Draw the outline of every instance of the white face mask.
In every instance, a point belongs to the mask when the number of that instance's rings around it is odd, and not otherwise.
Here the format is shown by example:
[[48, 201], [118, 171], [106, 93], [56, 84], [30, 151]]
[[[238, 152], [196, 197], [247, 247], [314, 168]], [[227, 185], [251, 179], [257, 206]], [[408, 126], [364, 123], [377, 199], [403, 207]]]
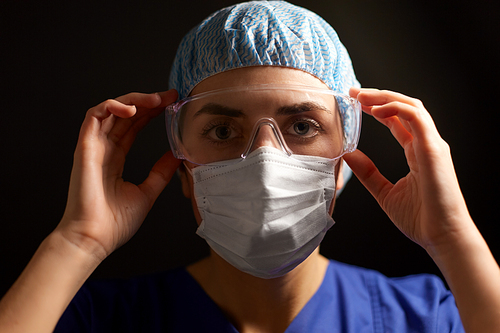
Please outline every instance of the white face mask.
[[195, 197], [202, 221], [197, 231], [198, 235], [205, 239], [214, 251], [232, 265], [242, 271], [261, 278], [272, 278], [281, 276], [292, 270], [303, 261], [318, 247], [326, 232], [334, 223], [329, 213], [330, 206], [335, 195], [335, 166], [338, 161], [314, 156], [297, 156], [289, 157], [280, 150], [270, 147], [260, 147], [239, 163], [224, 165], [215, 164], [195, 167], [191, 172], [193, 177]]

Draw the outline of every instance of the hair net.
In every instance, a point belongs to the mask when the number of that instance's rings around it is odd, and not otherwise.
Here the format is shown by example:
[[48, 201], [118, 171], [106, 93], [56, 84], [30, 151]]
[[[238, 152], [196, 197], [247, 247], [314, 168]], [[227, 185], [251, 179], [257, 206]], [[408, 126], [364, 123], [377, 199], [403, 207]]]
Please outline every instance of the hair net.
[[350, 86], [360, 86], [355, 77], [350, 58], [345, 48], [341, 43], [336, 33], [328, 23], [316, 14], [310, 11], [283, 1], [251, 1], [227, 7], [216, 12], [190, 31], [181, 42], [170, 74], [170, 87], [177, 90], [181, 99], [186, 97], [197, 84], [206, 78], [219, 73], [237, 68], [260, 65], [282, 66], [299, 69], [314, 75], [324, 82], [328, 87], [337, 92], [347, 94]]
[[[302, 70], [315, 76], [325, 83], [330, 89], [347, 95], [350, 86], [359, 86], [347, 51], [340, 41], [334, 29], [323, 19], [315, 13], [284, 1], [250, 1], [227, 7], [215, 12], [194, 28], [182, 39], [171, 70], [169, 85], [178, 91], [180, 100], [187, 97], [195, 86], [204, 79], [219, 73], [238, 68], [262, 65], [280, 66]], [[344, 164], [344, 180], [347, 181], [351, 174], [349, 168]]]

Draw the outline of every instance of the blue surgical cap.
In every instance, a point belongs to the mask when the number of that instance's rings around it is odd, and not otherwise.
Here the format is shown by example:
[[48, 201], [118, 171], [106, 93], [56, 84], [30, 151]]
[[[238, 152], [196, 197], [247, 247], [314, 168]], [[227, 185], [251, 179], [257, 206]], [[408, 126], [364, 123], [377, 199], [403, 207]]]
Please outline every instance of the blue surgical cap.
[[348, 54], [333, 28], [323, 19], [315, 13], [284, 1], [250, 1], [224, 8], [212, 14], [187, 34], [180, 43], [171, 71], [169, 85], [178, 91], [180, 100], [187, 97], [195, 86], [204, 79], [219, 73], [238, 68], [263, 65], [280, 66], [302, 70], [315, 76], [325, 83], [330, 89], [347, 95], [350, 86], [359, 86]]
[[[329, 88], [339, 93], [348, 94], [349, 87], [361, 85], [356, 79], [349, 55], [333, 28], [323, 19], [315, 13], [284, 1], [250, 1], [227, 7], [215, 12], [186, 34], [180, 44], [170, 74], [169, 87], [178, 90], [180, 100], [186, 98], [197, 84], [209, 77], [222, 72], [243, 67], [268, 65], [299, 69], [315, 76], [325, 83]], [[344, 161], [343, 174], [345, 183], [353, 173]]]

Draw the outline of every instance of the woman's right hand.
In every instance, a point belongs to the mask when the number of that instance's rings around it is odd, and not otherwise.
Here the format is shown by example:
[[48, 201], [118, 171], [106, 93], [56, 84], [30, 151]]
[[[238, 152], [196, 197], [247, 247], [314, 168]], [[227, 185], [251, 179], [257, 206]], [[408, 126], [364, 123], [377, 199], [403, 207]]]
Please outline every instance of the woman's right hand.
[[174, 89], [166, 92], [151, 94], [131, 93], [112, 100], [108, 100], [90, 109], [82, 125], [75, 153], [66, 209], [62, 219], [56, 230], [68, 241], [77, 246], [101, 261], [117, 248], [129, 240], [137, 231], [158, 196], [170, 180], [180, 163], [169, 151], [162, 156], [153, 167], [149, 175], [142, 184], [137, 185], [124, 181], [122, 174], [126, 156], [138, 132], [153, 118], [159, 115], [168, 104], [175, 102], [177, 95]]
[[130, 93], [113, 100], [106, 101], [89, 110], [82, 125], [75, 154], [66, 209], [62, 219], [58, 226], [42, 243], [20, 276], [0, 301], [0, 332], [52, 332], [63, 312], [80, 287], [101, 261], [118, 247], [130, 239], [138, 229], [158, 196], [167, 184], [181, 162], [169, 152], [162, 156], [156, 163], [143, 183], [137, 186], [123, 180], [122, 175], [126, 156], [138, 132], [153, 118], [161, 113], [165, 106], [175, 101], [178, 94], [174, 90], [155, 94]]

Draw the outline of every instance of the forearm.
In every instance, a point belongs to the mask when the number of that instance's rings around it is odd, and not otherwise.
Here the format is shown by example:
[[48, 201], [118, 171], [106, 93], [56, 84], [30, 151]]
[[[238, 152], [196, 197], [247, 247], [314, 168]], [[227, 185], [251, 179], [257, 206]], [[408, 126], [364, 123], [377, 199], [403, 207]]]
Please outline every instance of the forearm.
[[464, 327], [467, 332], [498, 332], [500, 328], [500, 269], [486, 243], [471, 221], [471, 226], [462, 237], [458, 236], [455, 241], [428, 250], [443, 274], [454, 295]]
[[75, 245], [69, 242], [56, 230], [44, 240], [25, 269], [17, 280], [0, 302], [0, 332], [52, 332], [60, 317], [71, 300], [82, 285], [101, 261]]

